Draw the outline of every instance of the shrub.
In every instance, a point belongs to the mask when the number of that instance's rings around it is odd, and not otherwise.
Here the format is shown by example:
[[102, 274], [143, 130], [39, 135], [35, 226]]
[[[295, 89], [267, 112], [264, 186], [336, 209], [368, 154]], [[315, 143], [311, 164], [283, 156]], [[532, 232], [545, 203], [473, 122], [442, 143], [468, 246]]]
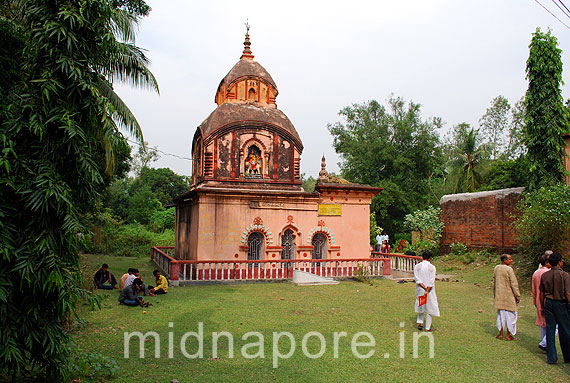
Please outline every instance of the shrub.
[[117, 362], [111, 358], [98, 353], [85, 353], [79, 348], [75, 348], [71, 354], [69, 370], [70, 370], [73, 381], [81, 381], [82, 378], [86, 378], [88, 382], [92, 379], [103, 378], [112, 378], [118, 375], [120, 368]]
[[170, 229], [166, 229], [160, 233], [156, 233], [150, 230], [143, 225], [135, 224], [116, 226], [107, 226], [102, 229], [102, 240], [98, 243], [94, 239], [93, 234], [88, 235], [83, 242], [82, 250], [85, 252], [111, 254], [117, 256], [133, 256], [140, 257], [149, 256], [150, 246], [174, 246], [174, 238], [175, 240], [174, 230]]
[[440, 220], [441, 209], [438, 207], [429, 206], [426, 210], [418, 210], [411, 214], [406, 215], [405, 218], [404, 224], [407, 229], [420, 232], [420, 241], [407, 248], [419, 254], [422, 251], [429, 250], [434, 256], [439, 255], [439, 242], [444, 225]]
[[150, 220], [149, 227], [152, 231], [158, 233], [162, 232], [166, 229], [175, 229], [176, 211], [174, 207], [168, 208], [170, 209], [160, 211], [158, 210], [154, 212], [151, 216]]
[[395, 233], [393, 237], [393, 243], [396, 247], [399, 244], [402, 239], [407, 241], [409, 243], [413, 242], [412, 241], [412, 234], [410, 233]]
[[367, 283], [371, 285], [373, 285], [372, 281], [371, 280], [368, 268], [363, 265], [364, 264], [359, 264], [356, 271], [354, 278], [356, 280], [360, 282]]
[[440, 217], [441, 209], [438, 207], [429, 206], [426, 210], [418, 210], [405, 216], [404, 224], [407, 229], [420, 232], [420, 241], [426, 240], [430, 237], [435, 240], [439, 241], [444, 225], [444, 223], [440, 221]]
[[419, 241], [414, 244], [408, 246], [406, 250], [415, 252], [418, 256], [424, 251], [430, 251], [434, 257], [439, 256], [440, 252], [439, 248], [439, 244], [432, 240], [428, 240], [426, 241]]
[[568, 261], [568, 254], [570, 247], [570, 188], [564, 184], [554, 186], [544, 187], [526, 194], [517, 206], [517, 215], [515, 225], [519, 238], [520, 247], [519, 252], [529, 262], [534, 265], [540, 256], [547, 249], [560, 252]]
[[468, 252], [467, 246], [462, 243], [458, 242], [450, 244], [450, 248], [451, 252], [457, 255], [463, 255]]

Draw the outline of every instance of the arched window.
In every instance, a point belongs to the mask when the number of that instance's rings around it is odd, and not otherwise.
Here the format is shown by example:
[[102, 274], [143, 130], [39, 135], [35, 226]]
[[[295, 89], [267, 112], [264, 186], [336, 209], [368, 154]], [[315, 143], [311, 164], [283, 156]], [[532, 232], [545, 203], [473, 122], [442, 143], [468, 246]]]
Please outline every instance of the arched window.
[[248, 92], [248, 101], [257, 101], [256, 90], [255, 92], [254, 88], [250, 88]]
[[[281, 239], [281, 243], [282, 249], [281, 259], [286, 260], [290, 260], [295, 259], [295, 236], [291, 229], [287, 229], [283, 234]], [[291, 263], [282, 263], [282, 266], [288, 268], [292, 267], [294, 265]]]
[[313, 236], [312, 241], [313, 248], [312, 255], [312, 259], [326, 259], [326, 245], [327, 239], [325, 235], [321, 233], [318, 233]]
[[[259, 260], [263, 259], [264, 243], [264, 235], [258, 232], [252, 232], [248, 237], [247, 246], [248, 244], [248, 251], [247, 260]], [[253, 264], [254, 265], [257, 266], [257, 264]], [[249, 264], [251, 266], [252, 264]]]

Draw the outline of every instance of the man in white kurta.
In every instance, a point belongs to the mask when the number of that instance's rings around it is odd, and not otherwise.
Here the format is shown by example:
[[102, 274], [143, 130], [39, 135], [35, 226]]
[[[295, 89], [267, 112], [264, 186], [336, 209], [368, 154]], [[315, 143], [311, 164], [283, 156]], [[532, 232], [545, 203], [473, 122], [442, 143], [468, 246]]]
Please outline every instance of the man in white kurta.
[[[414, 267], [414, 277], [416, 285], [416, 291], [415, 310], [418, 314], [417, 320], [418, 328], [427, 331], [431, 331], [433, 330], [431, 326], [433, 316], [439, 317], [440, 315], [437, 298], [435, 290], [436, 267], [431, 264], [431, 260], [432, 254], [428, 251], [422, 252], [422, 261]], [[426, 291], [428, 294], [427, 303], [419, 307], [419, 297], [425, 295]]]

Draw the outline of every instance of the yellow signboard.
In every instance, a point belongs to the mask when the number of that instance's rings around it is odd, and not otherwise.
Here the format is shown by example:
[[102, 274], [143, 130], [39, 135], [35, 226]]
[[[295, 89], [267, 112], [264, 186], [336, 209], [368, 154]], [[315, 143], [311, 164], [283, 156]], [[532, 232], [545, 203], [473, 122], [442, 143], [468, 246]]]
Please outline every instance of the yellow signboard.
[[326, 216], [341, 216], [341, 205], [339, 204], [319, 204], [319, 215]]

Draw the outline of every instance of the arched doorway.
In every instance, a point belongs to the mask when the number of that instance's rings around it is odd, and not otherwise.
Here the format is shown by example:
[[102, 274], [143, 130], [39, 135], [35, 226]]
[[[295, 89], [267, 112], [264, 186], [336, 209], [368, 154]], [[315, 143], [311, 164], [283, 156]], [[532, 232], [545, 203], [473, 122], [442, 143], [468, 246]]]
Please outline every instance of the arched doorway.
[[[281, 243], [282, 248], [281, 260], [290, 260], [295, 259], [295, 235], [291, 229], [286, 229], [281, 238]], [[294, 263], [290, 263], [282, 263], [282, 267], [287, 268], [292, 268]]]
[[[326, 259], [326, 245], [327, 239], [325, 235], [321, 233], [318, 233], [313, 236], [312, 241], [313, 248], [312, 253], [312, 259]], [[316, 262], [315, 266], [320, 266], [320, 264]]]
[[[264, 243], [264, 236], [259, 232], [254, 232], [249, 235], [247, 243], [248, 247], [248, 251], [247, 260], [259, 260], [263, 259]], [[254, 264], [248, 264], [249, 268], [253, 266], [257, 267], [259, 265], [256, 263]]]

